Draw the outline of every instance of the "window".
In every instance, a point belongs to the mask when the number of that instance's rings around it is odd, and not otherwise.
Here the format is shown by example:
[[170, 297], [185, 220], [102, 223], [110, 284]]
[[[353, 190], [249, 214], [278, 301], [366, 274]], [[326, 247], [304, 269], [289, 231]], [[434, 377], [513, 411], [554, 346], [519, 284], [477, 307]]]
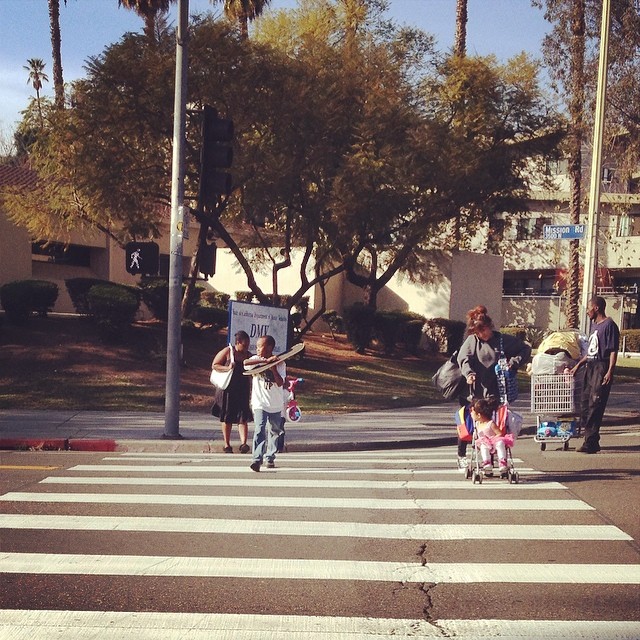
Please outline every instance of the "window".
[[568, 174], [568, 159], [548, 159], [546, 162], [546, 171], [547, 175], [551, 176], [560, 175], [564, 175]]
[[618, 217], [617, 224], [617, 236], [619, 237], [640, 236], [640, 215], [633, 215], [623, 214]]
[[90, 261], [91, 251], [90, 247], [78, 245], [66, 245], [61, 243], [53, 242], [48, 243], [42, 242], [34, 242], [32, 245], [32, 260], [57, 264], [86, 267], [90, 267]]
[[529, 240], [535, 238], [536, 224], [537, 218], [519, 218], [517, 225], [517, 233], [516, 240], [520, 241], [523, 240]]

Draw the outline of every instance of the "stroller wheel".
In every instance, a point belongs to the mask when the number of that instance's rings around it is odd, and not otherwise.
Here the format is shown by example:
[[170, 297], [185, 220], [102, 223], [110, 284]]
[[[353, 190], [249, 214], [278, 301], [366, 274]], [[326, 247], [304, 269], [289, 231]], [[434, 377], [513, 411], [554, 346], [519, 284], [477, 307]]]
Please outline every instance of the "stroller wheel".
[[472, 476], [472, 472], [470, 467], [468, 466], [466, 469], [465, 473], [465, 477], [466, 479], [470, 479]]

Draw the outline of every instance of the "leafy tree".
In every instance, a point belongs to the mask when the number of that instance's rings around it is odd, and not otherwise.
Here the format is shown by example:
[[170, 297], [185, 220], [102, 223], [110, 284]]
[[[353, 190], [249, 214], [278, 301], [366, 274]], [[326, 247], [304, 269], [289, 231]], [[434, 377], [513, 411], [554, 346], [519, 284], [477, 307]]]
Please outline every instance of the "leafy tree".
[[[232, 251], [246, 275], [249, 288], [264, 303], [271, 299], [257, 285], [254, 272], [270, 266], [275, 296], [279, 270], [290, 267], [293, 246], [303, 253], [298, 289], [288, 301], [293, 307], [311, 287], [342, 271], [363, 290], [368, 307], [375, 307], [377, 293], [397, 272], [422, 266], [422, 250], [437, 234], [452, 234], [447, 222], [464, 208], [468, 230], [496, 211], [518, 210], [526, 193], [525, 158], [546, 151], [555, 141], [556, 121], [541, 100], [532, 66], [524, 57], [502, 68], [490, 59], [451, 59], [434, 70], [427, 65], [430, 41], [414, 31], [394, 29], [368, 12], [356, 28], [353, 55], [346, 53], [348, 24], [338, 4], [326, 0], [305, 0], [310, 12], [282, 12], [260, 26], [256, 39], [246, 40], [228, 26], [205, 17], [194, 20], [190, 45], [190, 102], [195, 108], [209, 103], [235, 123], [234, 193], [201, 219]], [[49, 115], [47, 129], [32, 148], [31, 162], [42, 178], [42, 190], [30, 202], [13, 193], [13, 215], [34, 232], [85, 221], [121, 240], [156, 235], [169, 203], [173, 57], [173, 35], [162, 32], [152, 48], [144, 36], [129, 34], [87, 65], [87, 78], [74, 84], [71, 108]], [[194, 113], [187, 132], [186, 194], [196, 194], [199, 143], [199, 116]]]

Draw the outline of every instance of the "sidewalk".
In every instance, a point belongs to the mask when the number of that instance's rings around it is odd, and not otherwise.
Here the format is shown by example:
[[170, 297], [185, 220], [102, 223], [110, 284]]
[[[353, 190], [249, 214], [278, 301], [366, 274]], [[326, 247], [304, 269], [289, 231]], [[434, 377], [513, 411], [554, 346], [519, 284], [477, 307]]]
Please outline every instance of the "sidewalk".
[[[180, 414], [180, 439], [164, 439], [164, 413], [65, 411], [0, 411], [0, 450], [38, 450], [183, 452], [188, 453], [217, 452], [221, 450], [221, 430], [218, 421], [207, 414], [185, 413]], [[436, 446], [455, 443], [454, 414], [458, 406], [452, 403], [353, 414], [304, 415], [300, 423], [287, 425], [287, 451], [338, 451]], [[640, 432], [640, 383], [614, 384], [603, 425], [603, 435], [610, 431]], [[534, 434], [537, 417], [529, 412], [529, 397], [522, 397], [512, 407], [524, 417], [524, 433]], [[237, 430], [233, 428], [233, 446], [237, 447]]]

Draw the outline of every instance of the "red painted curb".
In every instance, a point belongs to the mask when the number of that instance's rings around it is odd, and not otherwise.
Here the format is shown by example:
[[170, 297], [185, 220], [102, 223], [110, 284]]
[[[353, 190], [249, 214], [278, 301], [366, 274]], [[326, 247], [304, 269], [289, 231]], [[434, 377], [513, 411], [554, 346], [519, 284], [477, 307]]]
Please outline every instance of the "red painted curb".
[[108, 452], [112, 452], [116, 450], [117, 445], [115, 440], [101, 439], [68, 439], [68, 449], [74, 451], [85, 451]]
[[7, 450], [66, 450], [68, 440], [61, 438], [52, 438], [48, 439], [38, 438], [8, 438], [4, 439], [0, 439], [0, 449]]

